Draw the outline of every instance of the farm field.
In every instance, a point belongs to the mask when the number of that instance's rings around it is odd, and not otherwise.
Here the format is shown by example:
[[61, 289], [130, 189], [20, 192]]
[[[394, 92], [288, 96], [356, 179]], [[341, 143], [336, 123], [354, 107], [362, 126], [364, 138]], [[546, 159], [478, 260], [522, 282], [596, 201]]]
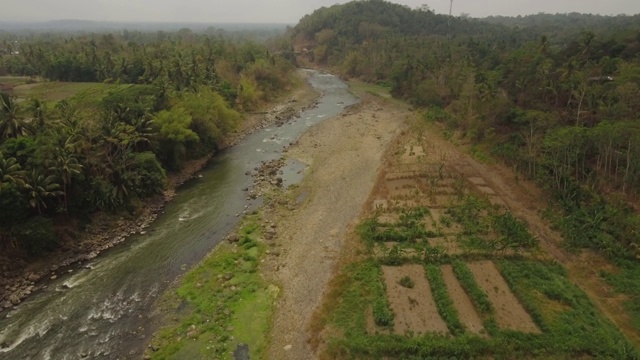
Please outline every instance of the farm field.
[[30, 78], [29, 77], [17, 76], [0, 76], [0, 83], [4, 84], [19, 85], [28, 83]]
[[124, 85], [86, 82], [69, 82], [47, 81], [42, 81], [28, 77], [14, 76], [0, 76], [0, 83], [14, 85], [14, 95], [20, 99], [36, 98], [41, 100], [50, 101], [58, 101], [72, 98], [79, 94], [84, 94], [84, 98], [90, 99], [100, 95], [111, 89], [126, 87], [133, 85]]
[[92, 94], [101, 93], [109, 89], [118, 87], [119, 85], [96, 83], [82, 83], [60, 82], [40, 82], [42, 83], [23, 84], [17, 85], [14, 89], [15, 95], [19, 98], [36, 98], [49, 101], [58, 101], [68, 99], [73, 97], [80, 93], [86, 92]]
[[26, 98], [35, 97], [43, 100], [56, 101], [67, 99], [81, 92], [98, 88], [102, 89], [114, 85], [110, 85], [98, 83], [71, 83], [54, 81], [52, 82], [47, 82], [17, 85], [14, 89], [15, 95], [19, 98]]
[[515, 215], [492, 177], [477, 169], [477, 162], [452, 146], [442, 146], [443, 142], [429, 127], [405, 132], [393, 145], [382, 168], [363, 217], [351, 241], [357, 250], [346, 259], [334, 280], [322, 311], [315, 321], [324, 325], [321, 358], [333, 359], [454, 357], [459, 358], [597, 358], [635, 359], [639, 351], [597, 307], [582, 290], [571, 282], [564, 267], [552, 258], [540, 244], [545, 240], [533, 235], [528, 223]]

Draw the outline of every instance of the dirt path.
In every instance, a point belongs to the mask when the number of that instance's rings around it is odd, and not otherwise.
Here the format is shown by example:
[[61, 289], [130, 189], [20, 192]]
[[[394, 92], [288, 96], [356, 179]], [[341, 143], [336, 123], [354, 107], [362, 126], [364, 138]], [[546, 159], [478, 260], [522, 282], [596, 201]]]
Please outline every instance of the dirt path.
[[275, 241], [279, 256], [270, 257], [264, 264], [265, 275], [271, 280], [280, 285], [283, 295], [278, 299], [271, 330], [271, 343], [267, 359], [311, 359], [315, 357], [308, 343], [307, 327], [314, 311], [320, 304], [348, 230], [357, 222], [362, 208], [375, 181], [384, 152], [398, 130], [402, 127], [409, 112], [389, 105], [382, 100], [367, 96], [363, 102], [348, 110], [344, 115], [326, 121], [309, 130], [289, 151], [289, 156], [309, 165], [305, 178], [297, 191], [307, 196], [297, 210], [280, 209], [272, 216], [279, 232]]

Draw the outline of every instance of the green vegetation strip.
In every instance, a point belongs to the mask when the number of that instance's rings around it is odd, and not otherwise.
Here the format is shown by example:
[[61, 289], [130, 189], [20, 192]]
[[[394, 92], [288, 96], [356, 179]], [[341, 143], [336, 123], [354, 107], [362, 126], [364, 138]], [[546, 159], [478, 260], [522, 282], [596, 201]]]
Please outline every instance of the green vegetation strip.
[[[380, 280], [379, 268], [371, 259], [346, 266], [342, 273], [341, 290], [333, 301], [332, 312], [328, 318], [332, 336], [328, 341], [328, 357], [335, 359], [366, 359], [389, 358], [415, 359], [432, 358], [572, 358], [577, 357], [623, 359], [638, 359], [638, 353], [613, 325], [601, 316], [583, 292], [569, 282], [560, 265], [523, 261], [501, 261], [499, 266], [513, 290], [543, 329], [543, 334], [531, 334], [497, 329], [495, 322], [488, 338], [457, 330], [456, 337], [432, 333], [415, 336], [397, 335], [383, 331], [372, 334], [367, 330], [366, 319], [367, 309], [384, 295]], [[456, 273], [476, 304], [483, 303], [483, 317], [494, 315], [490, 304], [473, 279], [470, 285], [468, 268], [457, 263]], [[428, 265], [427, 271], [439, 309], [450, 306], [437, 289], [445, 286], [438, 282], [438, 266]], [[449, 325], [454, 323], [444, 315]]]
[[[385, 323], [390, 327], [393, 323], [393, 314], [389, 307], [380, 266], [373, 259], [361, 262], [347, 265], [340, 275], [346, 285], [341, 288], [337, 295], [339, 305], [332, 308], [332, 313], [329, 322], [343, 331], [347, 337], [366, 336], [366, 315], [370, 306], [373, 310], [374, 322], [379, 326]], [[376, 318], [376, 306], [379, 310]]]
[[[492, 206], [486, 199], [473, 195], [463, 196], [463, 202], [459, 205], [448, 209], [447, 214], [454, 221], [462, 226], [463, 231], [458, 237], [459, 241], [468, 249], [492, 252], [510, 250], [517, 253], [523, 250], [531, 250], [537, 248], [538, 240], [529, 232], [527, 223], [513, 215], [510, 211], [498, 206]], [[495, 239], [490, 237], [493, 233], [496, 237]]]
[[452, 262], [452, 265], [454, 272], [460, 283], [473, 302], [476, 309], [482, 317], [483, 323], [489, 334], [494, 335], [497, 333], [497, 324], [495, 318], [495, 311], [485, 291], [479, 287], [471, 271], [464, 262], [456, 260]]
[[359, 234], [370, 246], [375, 242], [385, 242], [389, 241], [402, 242], [413, 242], [419, 239], [433, 238], [440, 235], [436, 232], [425, 230], [423, 224], [424, 217], [430, 214], [429, 209], [423, 207], [413, 208], [414, 209], [403, 210], [397, 223], [393, 224], [381, 224], [377, 219], [377, 215], [372, 218], [362, 222], [358, 228]]
[[448, 293], [446, 285], [442, 275], [440, 267], [438, 265], [430, 264], [426, 266], [426, 272], [437, 308], [439, 313], [446, 323], [449, 330], [455, 337], [464, 333], [465, 329], [461, 322], [460, 322], [458, 313]]
[[251, 359], [263, 358], [274, 300], [278, 293], [278, 288], [265, 282], [258, 274], [259, 261], [265, 246], [258, 242], [257, 224], [251, 221], [241, 229], [242, 237], [237, 247], [225, 243], [219, 245], [215, 252], [185, 276], [177, 292], [168, 294], [163, 300], [163, 306], [169, 312], [177, 317], [173, 324], [157, 333], [151, 344], [158, 351], [148, 353], [152, 359], [165, 359], [228, 358], [228, 354], [240, 343], [249, 344]]

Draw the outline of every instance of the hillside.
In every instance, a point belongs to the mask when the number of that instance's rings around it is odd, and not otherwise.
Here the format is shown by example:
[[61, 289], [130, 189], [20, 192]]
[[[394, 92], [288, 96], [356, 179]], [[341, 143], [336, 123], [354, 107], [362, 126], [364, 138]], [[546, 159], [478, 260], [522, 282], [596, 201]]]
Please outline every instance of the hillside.
[[[630, 338], [637, 338], [640, 328], [640, 235], [637, 231], [640, 187], [640, 127], [638, 123], [640, 111], [640, 23], [637, 15], [612, 17], [577, 14], [543, 14], [513, 18], [497, 17], [482, 19], [453, 18], [378, 0], [352, 2], [321, 9], [303, 18], [291, 33], [300, 62], [331, 69], [346, 77], [379, 85], [389, 90], [392, 96], [410, 103], [417, 109], [423, 121], [439, 125], [445, 138], [465, 146], [479, 161], [505, 163], [517, 173], [516, 179], [534, 182], [542, 192], [546, 206], [539, 209], [547, 224], [563, 236], [561, 247], [583, 255], [599, 265], [587, 270], [571, 255], [555, 257], [573, 270], [569, 279], [586, 289], [595, 302], [606, 308], [615, 296], [619, 310], [608, 313]], [[547, 325], [538, 323], [544, 333]]]

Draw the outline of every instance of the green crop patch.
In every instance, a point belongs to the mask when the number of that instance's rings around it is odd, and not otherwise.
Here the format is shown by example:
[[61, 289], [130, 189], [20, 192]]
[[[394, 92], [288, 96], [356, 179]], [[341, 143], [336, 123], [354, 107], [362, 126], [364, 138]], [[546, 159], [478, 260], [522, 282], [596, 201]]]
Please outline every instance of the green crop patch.
[[560, 264], [529, 261], [505, 261], [498, 261], [500, 270], [514, 292], [542, 330], [544, 335], [535, 337], [535, 343], [540, 347], [557, 354], [587, 354], [594, 357], [622, 359], [637, 359], [640, 354], [612, 323], [603, 317], [597, 310], [586, 294], [568, 280], [564, 269]]
[[[427, 256], [408, 258], [401, 254], [408, 249], [421, 247], [426, 255], [432, 248], [425, 244], [400, 241], [383, 256], [377, 258], [372, 250], [368, 258], [344, 266], [339, 276], [342, 280], [326, 319], [326, 325], [331, 335], [327, 340], [327, 356], [337, 359], [366, 359], [389, 358], [417, 359], [428, 358], [490, 358], [565, 359], [578, 357], [595, 358], [637, 359], [640, 354], [614, 325], [599, 313], [587, 295], [569, 281], [562, 266], [552, 263], [529, 260], [521, 256], [497, 257], [496, 263], [509, 287], [541, 332], [523, 332], [501, 327], [497, 320], [497, 312], [492, 299], [478, 282], [477, 276], [466, 263], [468, 256], [464, 254], [431, 259]], [[403, 334], [394, 333], [393, 323], [399, 318], [393, 311], [412, 311], [390, 307], [382, 274], [381, 265], [395, 266], [408, 263], [421, 263], [424, 267], [437, 311], [446, 324], [450, 334], [428, 332], [420, 334], [409, 331]], [[480, 238], [490, 232], [509, 239], [521, 248], [529, 249], [537, 247], [537, 240], [529, 232], [526, 224], [501, 208], [488, 205], [483, 200], [470, 198], [462, 207], [448, 213], [453, 220], [464, 225]], [[449, 294], [438, 264], [451, 263], [455, 275], [482, 321], [487, 333], [475, 334], [465, 328]], [[361, 223], [359, 229], [362, 239], [373, 247], [378, 242], [375, 233], [389, 228], [420, 229], [416, 209], [404, 213], [397, 223], [381, 225], [374, 217]], [[410, 289], [414, 279], [399, 278], [401, 288]], [[429, 212], [421, 210], [419, 216], [427, 216]], [[633, 287], [627, 283], [619, 286]]]
[[607, 283], [613, 286], [614, 290], [619, 293], [625, 294], [629, 297], [624, 306], [632, 318], [633, 326], [640, 330], [640, 263], [629, 261], [625, 261], [620, 264], [618, 272], [613, 273], [603, 272], [602, 274]]

